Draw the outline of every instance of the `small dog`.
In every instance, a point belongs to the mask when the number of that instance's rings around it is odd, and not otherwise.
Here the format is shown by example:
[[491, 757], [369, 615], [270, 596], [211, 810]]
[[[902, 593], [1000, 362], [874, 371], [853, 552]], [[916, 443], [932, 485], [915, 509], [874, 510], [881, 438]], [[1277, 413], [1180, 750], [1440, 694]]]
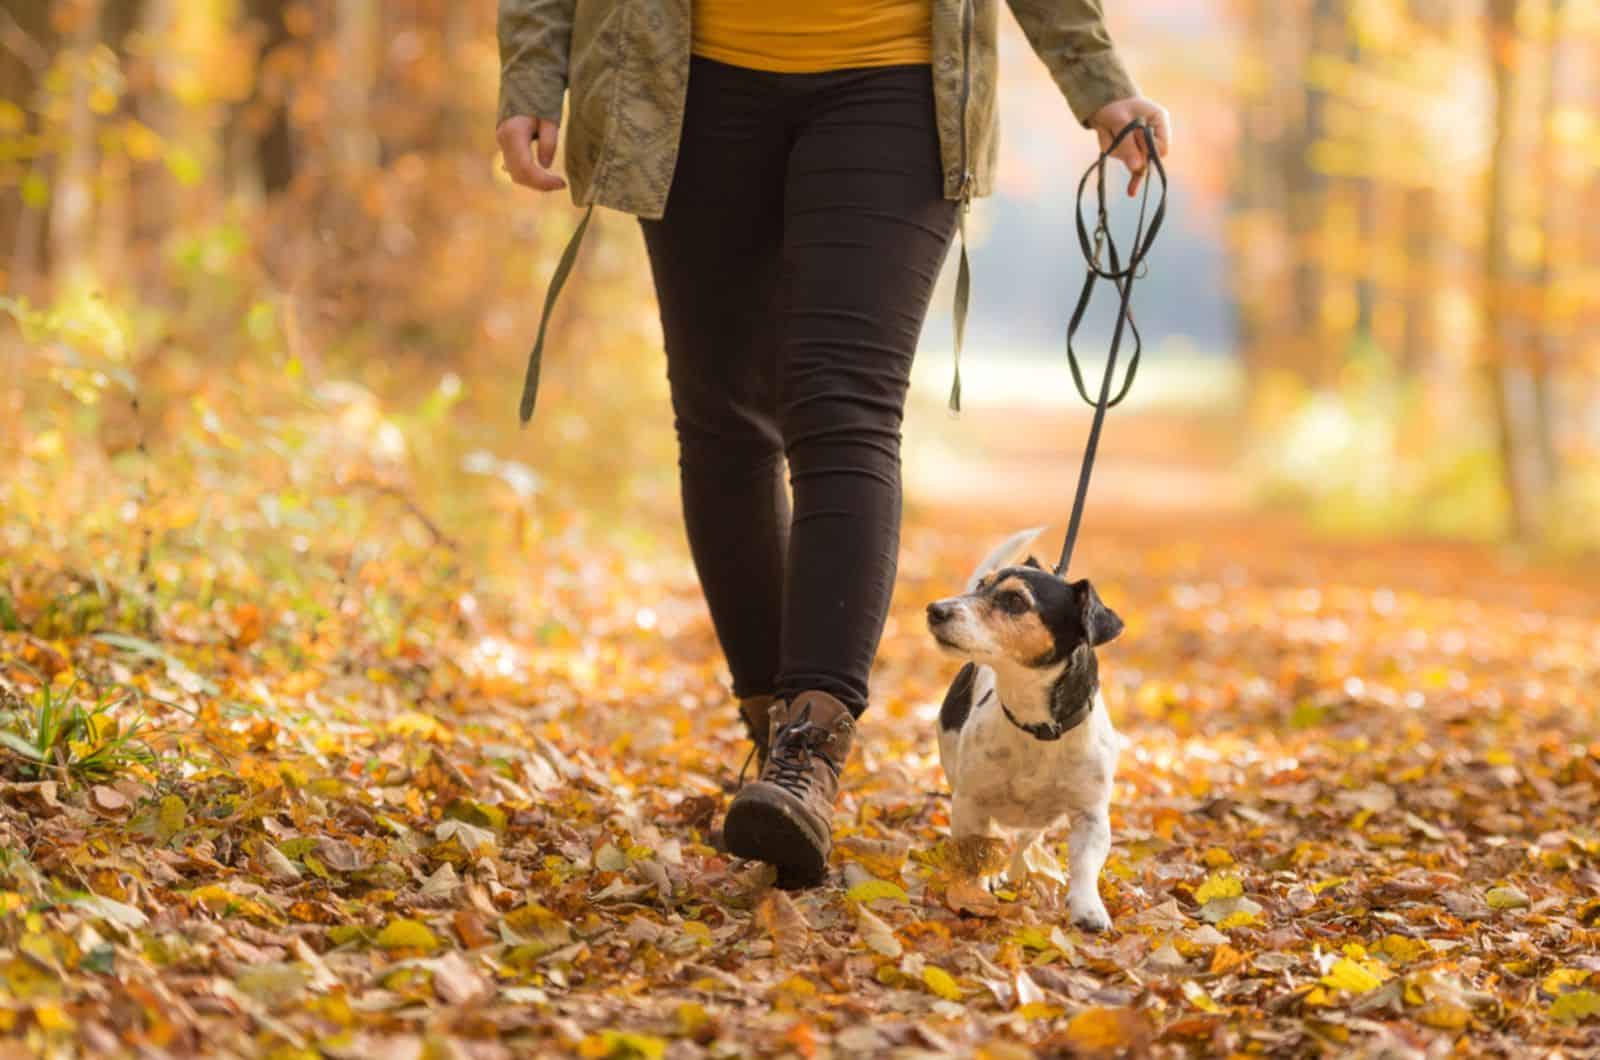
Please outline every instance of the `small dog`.
[[1124, 628], [1121, 619], [1103, 604], [1089, 580], [1069, 582], [1043, 569], [1033, 557], [1014, 565], [1043, 527], [1014, 535], [988, 555], [969, 579], [965, 593], [927, 605], [929, 630], [944, 650], [967, 660], [947, 692], [940, 715], [939, 754], [952, 791], [951, 827], [953, 839], [1015, 837], [1016, 846], [1005, 876], [1015, 884], [1027, 877], [1027, 854], [1046, 831], [1069, 819], [1070, 878], [1068, 904], [1074, 923], [1089, 931], [1105, 931], [1111, 922], [1098, 891], [1098, 879], [1110, 848], [1109, 803], [1119, 741], [1100, 695], [1095, 649], [1115, 638]]

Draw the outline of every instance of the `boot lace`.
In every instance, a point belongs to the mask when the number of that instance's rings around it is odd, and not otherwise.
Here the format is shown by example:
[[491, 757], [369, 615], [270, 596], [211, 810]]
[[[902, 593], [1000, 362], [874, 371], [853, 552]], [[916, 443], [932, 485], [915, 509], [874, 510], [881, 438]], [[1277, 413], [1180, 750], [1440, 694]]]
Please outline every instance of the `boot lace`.
[[841, 767], [823, 748], [832, 736], [832, 731], [810, 721], [811, 707], [808, 703], [799, 714], [773, 733], [773, 742], [769, 755], [769, 766], [772, 771], [771, 781], [801, 798], [806, 794], [815, 775], [812, 766], [812, 758], [820, 758], [837, 777]]
[[741, 709], [740, 716], [752, 745], [740, 770], [738, 785], [742, 788], [745, 784], [751, 762], [757, 758], [759, 747], [759, 742], [755, 723]]

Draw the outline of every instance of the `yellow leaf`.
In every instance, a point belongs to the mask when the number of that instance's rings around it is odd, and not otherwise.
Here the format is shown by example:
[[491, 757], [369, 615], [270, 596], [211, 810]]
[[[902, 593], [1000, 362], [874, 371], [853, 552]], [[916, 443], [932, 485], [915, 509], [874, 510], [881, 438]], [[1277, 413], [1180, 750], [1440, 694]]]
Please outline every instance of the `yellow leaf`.
[[1206, 850], [1203, 855], [1203, 862], [1210, 868], [1224, 868], [1234, 864], [1234, 859], [1230, 852], [1220, 847], [1213, 847]]
[[849, 900], [865, 903], [880, 899], [891, 899], [903, 902], [909, 902], [909, 897], [903, 888], [893, 883], [877, 879], [863, 881], [850, 888], [846, 895]]
[[1343, 884], [1349, 882], [1350, 877], [1332, 877], [1312, 884], [1313, 893], [1320, 895], [1323, 891]]
[[1472, 1014], [1470, 1009], [1458, 1003], [1440, 1000], [1427, 1003], [1416, 1010], [1414, 1014], [1415, 1018], [1427, 1026], [1448, 1030], [1458, 1030], [1464, 1028], [1471, 1022]]
[[213, 884], [201, 887], [188, 893], [189, 901], [214, 913], [226, 916], [239, 915], [254, 919], [276, 923], [278, 919], [268, 908], [258, 901], [232, 893], [220, 885]]
[[1202, 905], [1215, 899], [1237, 897], [1243, 894], [1242, 882], [1235, 876], [1222, 876], [1214, 873], [1194, 891], [1195, 900]]
[[681, 925], [681, 929], [684, 934], [702, 944], [708, 944], [712, 942], [712, 933], [708, 925], [700, 921], [688, 920]]
[[1052, 948], [1054, 944], [1049, 935], [1043, 928], [1036, 926], [1028, 926], [1020, 929], [1012, 936], [1013, 940], [1026, 948], [1038, 951], [1044, 951]]
[[1026, 1019], [1040, 1019], [1045, 1020], [1059, 1018], [1063, 1013], [1064, 1009], [1042, 1002], [1033, 1002], [1019, 1006], [1014, 1012]]
[[1530, 903], [1528, 896], [1516, 887], [1508, 885], [1503, 885], [1490, 889], [1485, 895], [1485, 900], [1492, 909], [1508, 909], [1527, 908]]
[[818, 992], [817, 984], [796, 973], [776, 986], [777, 993], [786, 995], [793, 1000], [815, 997]]
[[[404, 736], [420, 736], [428, 739], [449, 735], [435, 718], [428, 715], [413, 711], [401, 714], [391, 719], [385, 726], [387, 733]], [[380, 672], [385, 680], [388, 673]]]
[[941, 997], [953, 1001], [960, 1001], [963, 996], [962, 990], [953, 978], [941, 968], [931, 965], [926, 965], [922, 972], [922, 980], [929, 990]]
[[1586, 989], [1580, 989], [1563, 995], [1555, 1000], [1550, 1007], [1549, 1016], [1553, 1021], [1565, 1023], [1573, 1023], [1595, 1017], [1600, 1017], [1600, 993]]
[[693, 1002], [688, 1002], [677, 1005], [675, 1013], [679, 1034], [686, 1037], [692, 1037], [711, 1022], [711, 1017], [703, 1005]]
[[1377, 952], [1395, 964], [1406, 964], [1431, 954], [1432, 949], [1425, 941], [1391, 933], [1385, 936], [1376, 947]]
[[1199, 984], [1191, 979], [1183, 981], [1181, 988], [1184, 995], [1194, 1006], [1208, 1013], [1217, 1013], [1221, 1011], [1220, 1007]]
[[1359, 963], [1348, 958], [1340, 958], [1333, 966], [1329, 973], [1320, 979], [1321, 984], [1329, 987], [1353, 993], [1363, 993], [1379, 986], [1388, 973], [1377, 974], [1370, 965]]
[[1541, 988], [1544, 992], [1553, 996], [1562, 994], [1569, 988], [1581, 986], [1588, 978], [1590, 974], [1588, 970], [1573, 968], [1559, 968], [1546, 975], [1541, 984]]
[[1258, 913], [1241, 909], [1227, 916], [1217, 923], [1217, 928], [1225, 930], [1246, 926], [1257, 925], [1263, 922]]
[[840, 840], [837, 846], [842, 858], [857, 862], [871, 874], [881, 878], [890, 878], [900, 875], [909, 854], [909, 843], [849, 836]]
[[439, 948], [440, 942], [427, 926], [419, 921], [401, 918], [391, 921], [378, 934], [375, 940], [377, 946], [386, 950], [415, 949], [429, 951]]
[[667, 1043], [664, 1039], [638, 1033], [606, 1030], [588, 1036], [579, 1044], [579, 1055], [594, 1060], [661, 1060], [665, 1053]]
[[183, 799], [176, 795], [168, 795], [161, 800], [158, 813], [158, 836], [165, 843], [184, 828], [187, 815], [187, 806]]

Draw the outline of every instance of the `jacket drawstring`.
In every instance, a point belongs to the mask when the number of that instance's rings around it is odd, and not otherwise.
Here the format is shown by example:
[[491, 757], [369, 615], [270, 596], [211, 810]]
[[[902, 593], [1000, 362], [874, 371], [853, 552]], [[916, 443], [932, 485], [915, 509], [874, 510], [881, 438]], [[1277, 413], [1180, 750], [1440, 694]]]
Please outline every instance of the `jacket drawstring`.
[[574, 265], [580, 245], [594, 210], [591, 202], [564, 249], [549, 284], [534, 345], [530, 352], [520, 402], [520, 422], [525, 425], [531, 419], [536, 401], [543, 351], [548, 324], [556, 301]]

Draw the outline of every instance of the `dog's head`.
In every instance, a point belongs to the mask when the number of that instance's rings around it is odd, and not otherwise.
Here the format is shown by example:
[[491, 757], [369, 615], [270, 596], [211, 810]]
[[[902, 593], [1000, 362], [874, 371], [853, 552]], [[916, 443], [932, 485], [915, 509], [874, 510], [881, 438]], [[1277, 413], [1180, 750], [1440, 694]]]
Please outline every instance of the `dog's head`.
[[969, 593], [933, 602], [927, 608], [929, 628], [943, 649], [981, 664], [1047, 669], [1064, 661], [1082, 647], [1095, 648], [1114, 639], [1125, 628], [1119, 616], [1104, 604], [1088, 579], [1070, 582], [1042, 568], [1032, 556], [1024, 564], [1008, 566], [983, 576]]

